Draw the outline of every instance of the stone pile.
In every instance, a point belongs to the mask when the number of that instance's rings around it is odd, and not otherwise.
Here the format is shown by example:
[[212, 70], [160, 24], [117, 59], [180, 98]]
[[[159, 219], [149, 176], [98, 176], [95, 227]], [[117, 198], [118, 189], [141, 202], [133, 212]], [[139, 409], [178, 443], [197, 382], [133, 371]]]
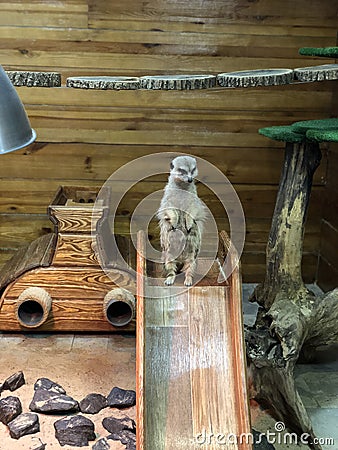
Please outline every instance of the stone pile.
[[[0, 399], [0, 421], [7, 426], [11, 437], [16, 439], [29, 434], [34, 434], [40, 431], [39, 414], [67, 414], [67, 416], [55, 421], [54, 425], [55, 435], [61, 446], [66, 445], [77, 447], [88, 446], [90, 441], [95, 441], [97, 437], [95, 433], [95, 424], [82, 414], [96, 414], [105, 408], [128, 408], [136, 404], [136, 391], [122, 389], [114, 386], [107, 397], [97, 393], [90, 393], [79, 402], [67, 394], [62, 386], [47, 378], [39, 378], [34, 385], [34, 394], [29, 406], [30, 412], [23, 412], [22, 404], [18, 397], [11, 395]], [[128, 417], [117, 418], [113, 416], [103, 418], [102, 424], [109, 434], [99, 440], [92, 446], [92, 450], [107, 450], [111, 448], [109, 441], [113, 440], [121, 442], [127, 450], [136, 449], [136, 425], [134, 420]], [[26, 383], [22, 372], [17, 372], [0, 384], [0, 394], [6, 390], [13, 392]], [[42, 442], [35, 450], [44, 450], [48, 446]]]

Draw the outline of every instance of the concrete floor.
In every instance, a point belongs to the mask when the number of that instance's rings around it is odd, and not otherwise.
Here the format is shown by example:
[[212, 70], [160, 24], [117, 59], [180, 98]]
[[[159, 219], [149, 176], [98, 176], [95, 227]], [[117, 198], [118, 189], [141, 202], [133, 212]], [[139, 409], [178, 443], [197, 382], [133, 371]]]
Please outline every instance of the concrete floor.
[[[11, 395], [17, 396], [21, 399], [23, 406], [23, 412], [29, 412], [28, 406], [33, 396], [33, 386], [36, 380], [41, 377], [46, 377], [62, 385], [68, 394], [79, 401], [89, 394], [94, 392], [107, 396], [111, 390], [115, 386], [125, 389], [135, 389], [135, 336], [109, 335], [76, 335], [68, 334], [64, 335], [38, 334], [0, 334], [1, 357], [0, 372], [0, 382], [15, 372], [23, 370], [27, 384], [12, 393], [4, 391], [1, 398]], [[17, 440], [12, 439], [7, 431], [7, 427], [0, 423], [0, 450], [31, 450], [38, 447], [39, 439], [47, 444], [46, 450], [58, 449], [69, 450], [75, 448], [70, 446], [60, 446], [54, 435], [53, 423], [62, 416], [40, 414], [40, 433], [25, 436]], [[111, 416], [120, 417], [126, 415], [135, 419], [135, 407], [120, 411], [114, 408], [107, 408], [95, 415], [85, 415], [94, 422], [98, 439], [109, 434], [102, 426], [102, 418]], [[123, 450], [125, 446], [110, 440], [112, 450]], [[93, 441], [82, 449], [92, 449]]]
[[[295, 371], [296, 385], [311, 419], [315, 433], [320, 438], [325, 440], [326, 444], [322, 444], [323, 450], [338, 450], [338, 346], [319, 356], [317, 364], [298, 364]], [[257, 305], [249, 303], [248, 299], [255, 286], [254, 284], [245, 284], [243, 287], [243, 303], [244, 323], [248, 325], [253, 324], [256, 316]], [[257, 415], [257, 421], [254, 427], [263, 434], [267, 431], [275, 432], [275, 421], [265, 414]], [[283, 450], [292, 448], [304, 450], [309, 448], [303, 445], [298, 446], [281, 444], [275, 443], [276, 450]], [[309, 288], [318, 295], [323, 292], [315, 285], [310, 285]]]
[[[15, 372], [23, 370], [27, 384], [12, 394], [6, 391], [1, 396], [18, 395], [22, 401], [24, 412], [28, 412], [28, 406], [33, 395], [33, 385], [38, 377], [47, 377], [61, 384], [71, 396], [78, 400], [93, 392], [107, 395], [114, 385], [125, 389], [135, 389], [135, 337], [131, 335], [39, 334], [22, 334], [0, 333], [1, 358], [0, 371], [0, 382]], [[324, 355], [318, 364], [298, 365], [296, 369], [296, 382], [301, 396], [312, 420], [317, 437], [334, 439], [334, 445], [323, 445], [323, 450], [338, 450], [338, 351], [334, 354]], [[47, 444], [46, 450], [54, 450], [58, 449], [69, 450], [74, 447], [65, 446], [61, 447], [55, 438], [53, 424], [60, 416], [40, 416], [41, 430], [39, 434], [26, 436], [17, 441], [10, 438], [6, 427], [0, 423], [0, 450], [32, 450], [38, 446], [39, 440]], [[108, 435], [101, 423], [103, 418], [111, 415], [120, 416], [126, 414], [135, 419], [135, 407], [122, 412], [107, 408], [95, 416], [87, 415], [96, 425], [97, 438]], [[244, 320], [246, 324], [251, 324], [255, 318], [256, 306], [248, 302], [248, 297], [255, 285], [243, 285], [243, 304]], [[275, 422], [267, 415], [257, 412], [254, 419], [254, 426], [260, 433], [275, 432]], [[309, 448], [303, 445], [289, 445], [274, 443], [276, 450], [296, 449], [304, 450]], [[112, 441], [112, 450], [121, 450], [125, 447]], [[83, 450], [91, 449], [92, 443]]]

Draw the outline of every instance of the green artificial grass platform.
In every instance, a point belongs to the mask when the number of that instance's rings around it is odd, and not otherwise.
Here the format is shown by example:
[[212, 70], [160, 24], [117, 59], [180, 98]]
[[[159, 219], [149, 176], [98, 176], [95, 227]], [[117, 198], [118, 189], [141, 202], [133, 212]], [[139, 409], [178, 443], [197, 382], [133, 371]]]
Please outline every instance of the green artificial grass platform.
[[263, 128], [259, 129], [258, 132], [263, 135], [273, 140], [289, 142], [298, 143], [302, 142], [304, 139], [304, 135], [294, 132], [291, 125], [287, 126], [275, 126]]
[[334, 130], [324, 131], [310, 129], [310, 130], [307, 131], [306, 136], [308, 140], [320, 142], [338, 142], [338, 130]]
[[296, 122], [290, 125], [282, 126], [273, 126], [259, 129], [259, 133], [274, 140], [287, 142], [298, 143], [305, 141], [309, 141], [324, 142], [328, 141], [333, 142], [338, 142], [338, 118], [327, 118], [329, 119], [324, 119], [304, 121]]
[[331, 58], [338, 58], [338, 47], [327, 47], [319, 48], [305, 47], [299, 49], [299, 53], [300, 55], [313, 56], [317, 56]]

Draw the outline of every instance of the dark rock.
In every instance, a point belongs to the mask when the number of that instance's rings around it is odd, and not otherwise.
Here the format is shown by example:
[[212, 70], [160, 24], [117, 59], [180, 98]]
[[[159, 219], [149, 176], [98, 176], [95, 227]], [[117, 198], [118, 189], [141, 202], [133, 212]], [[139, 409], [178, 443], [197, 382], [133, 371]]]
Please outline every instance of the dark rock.
[[64, 394], [61, 394], [46, 390], [40, 389], [35, 391], [33, 398], [29, 406], [30, 410], [35, 412], [50, 413], [71, 412], [78, 411], [79, 407], [78, 402], [71, 397]]
[[83, 413], [92, 414], [96, 414], [108, 405], [106, 397], [100, 394], [92, 393], [91, 393], [81, 400], [79, 404], [80, 411]]
[[121, 389], [117, 387], [114, 387], [110, 393], [107, 398], [108, 404], [108, 406], [118, 408], [125, 408], [133, 406], [136, 404], [136, 392], [132, 390], [127, 390]]
[[136, 450], [136, 442], [129, 442], [126, 446], [125, 450]]
[[6, 425], [13, 420], [22, 413], [22, 407], [20, 399], [18, 397], [10, 396], [0, 400], [0, 421]]
[[35, 382], [34, 386], [34, 390], [47, 390], [53, 392], [62, 394], [66, 394], [66, 392], [62, 386], [58, 384], [47, 378], [40, 378]]
[[10, 422], [8, 423], [8, 427], [10, 432], [10, 436], [15, 439], [18, 439], [23, 436], [36, 433], [40, 431], [39, 420], [38, 415], [33, 413], [25, 413], [20, 415]]
[[124, 445], [126, 445], [126, 448], [132, 450], [136, 449], [136, 434], [133, 432], [129, 430], [123, 430], [118, 433], [113, 433], [107, 437], [110, 439], [117, 441], [119, 441]]
[[108, 450], [110, 449], [110, 445], [106, 438], [102, 438], [99, 440], [93, 445], [92, 450]]
[[272, 444], [268, 442], [267, 437], [263, 434], [253, 429], [252, 428], [253, 440], [253, 449], [256, 450], [275, 450], [275, 448]]
[[20, 371], [16, 373], [7, 378], [4, 382], [2, 386], [2, 390], [7, 390], [14, 391], [26, 383], [25, 382], [24, 375], [22, 371]]
[[123, 430], [127, 430], [132, 432], [135, 433], [136, 431], [136, 425], [134, 420], [128, 417], [118, 418], [111, 416], [112, 417], [107, 417], [103, 419], [102, 424], [105, 429], [112, 434], [117, 433], [117, 434], [123, 431]]
[[89, 441], [95, 440], [96, 438], [94, 430], [94, 423], [89, 419], [85, 417], [80, 415], [70, 417], [62, 418], [54, 423], [55, 432], [55, 436], [58, 440], [61, 446], [66, 445], [71, 445], [79, 447], [83, 446], [87, 446]]

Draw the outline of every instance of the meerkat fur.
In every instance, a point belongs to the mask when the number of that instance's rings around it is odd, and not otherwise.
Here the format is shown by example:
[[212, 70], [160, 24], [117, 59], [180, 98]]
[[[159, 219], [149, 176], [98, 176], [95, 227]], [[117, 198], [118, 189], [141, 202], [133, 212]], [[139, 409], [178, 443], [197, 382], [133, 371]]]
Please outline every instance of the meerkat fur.
[[206, 216], [206, 209], [203, 203], [199, 198], [194, 180], [198, 173], [196, 159], [190, 156], [179, 156], [172, 160], [170, 167], [170, 173], [157, 214], [159, 220], [160, 232], [160, 240], [165, 271], [166, 275], [165, 284], [170, 286], [174, 283], [177, 273], [181, 271], [185, 274], [184, 284], [188, 286], [192, 285], [194, 273], [196, 268], [197, 259], [201, 246], [203, 227], [203, 222]]

